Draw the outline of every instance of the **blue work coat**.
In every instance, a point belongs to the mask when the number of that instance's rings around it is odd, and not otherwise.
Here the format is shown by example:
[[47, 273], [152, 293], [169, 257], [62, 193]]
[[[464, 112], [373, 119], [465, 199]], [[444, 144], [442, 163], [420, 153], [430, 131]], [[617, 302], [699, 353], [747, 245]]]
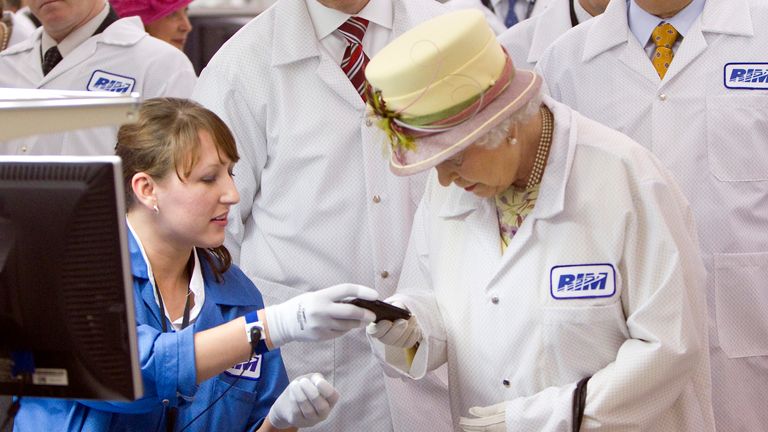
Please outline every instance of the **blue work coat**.
[[[217, 282], [206, 259], [199, 253], [205, 287], [205, 301], [199, 315], [194, 323], [181, 331], [162, 332], [161, 316], [148, 275], [148, 270], [136, 239], [128, 232], [134, 290], [139, 356], [144, 388], [144, 397], [132, 403], [84, 401], [42, 398], [23, 398], [14, 426], [14, 431], [147, 431], [166, 430], [164, 400], [171, 407], [178, 407], [178, 415], [175, 430], [181, 429], [226, 391], [225, 395], [185, 431], [250, 431], [258, 428], [276, 399], [287, 386], [288, 381], [279, 350], [268, 352], [250, 362], [244, 375], [237, 379], [241, 369], [231, 369], [198, 385], [196, 381], [193, 335], [198, 332], [220, 325], [247, 313], [264, 307], [261, 294], [239, 268], [233, 266], [225, 273], [223, 282]], [[167, 329], [173, 327], [166, 321]]]

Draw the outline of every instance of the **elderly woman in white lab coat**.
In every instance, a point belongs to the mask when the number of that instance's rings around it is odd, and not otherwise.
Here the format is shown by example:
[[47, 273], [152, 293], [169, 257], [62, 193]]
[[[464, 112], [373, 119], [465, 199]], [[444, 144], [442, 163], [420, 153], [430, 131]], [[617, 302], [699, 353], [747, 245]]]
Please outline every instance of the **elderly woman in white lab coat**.
[[414, 225], [398, 293], [386, 301], [410, 310], [411, 319], [375, 322], [367, 328], [373, 350], [388, 370], [417, 380], [447, 362], [453, 423], [456, 431], [568, 431], [572, 430], [713, 431], [702, 263], [697, 251], [693, 222], [685, 198], [655, 157], [626, 136], [601, 125], [540, 94], [540, 78], [531, 71], [516, 69], [476, 10], [443, 15], [401, 36], [372, 59], [365, 73], [371, 85], [369, 104], [391, 139], [390, 169], [397, 175], [410, 175], [433, 167]]

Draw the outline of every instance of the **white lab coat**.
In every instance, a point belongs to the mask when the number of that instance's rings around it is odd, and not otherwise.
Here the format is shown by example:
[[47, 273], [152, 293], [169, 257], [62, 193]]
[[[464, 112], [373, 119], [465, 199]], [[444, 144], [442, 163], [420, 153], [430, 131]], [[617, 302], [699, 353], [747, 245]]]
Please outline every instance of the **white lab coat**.
[[499, 41], [506, 49], [517, 69], [533, 69], [546, 48], [560, 36], [572, 28], [570, 12], [567, 2], [561, 2], [544, 9], [541, 13], [521, 22], [507, 30], [498, 37]]
[[612, 1], [604, 14], [578, 27], [553, 44], [538, 65], [553, 97], [586, 115], [625, 133], [653, 151], [672, 172], [690, 201], [697, 223], [702, 254], [709, 273], [707, 290], [710, 321], [710, 344], [715, 418], [720, 431], [768, 431], [768, 414], [764, 400], [768, 382], [768, 292], [765, 288], [768, 275], [768, 82], [757, 76], [754, 90], [726, 88], [745, 86], [730, 81], [729, 63], [763, 63], [755, 68], [765, 70], [768, 62], [768, 4], [765, 0], [707, 0], [702, 13], [685, 36], [663, 81], [658, 77], [641, 45], [627, 27], [627, 4], [623, 1]]
[[[317, 40], [304, 0], [281, 0], [244, 27], [220, 49], [201, 74], [192, 97], [219, 115], [235, 133], [241, 158], [235, 168], [235, 181], [242, 199], [232, 210], [226, 243], [235, 260], [261, 291], [267, 305], [280, 303], [299, 294], [347, 281], [372, 286], [385, 298], [395, 291], [414, 213], [423, 192], [425, 176], [399, 177], [390, 174], [385, 156], [385, 135], [366, 118], [364, 103], [334, 59], [330, 57]], [[404, 390], [400, 379], [387, 379], [388, 396], [383, 373], [372, 353], [361, 329], [334, 340], [308, 344], [289, 344], [281, 348], [290, 378], [309, 372], [322, 372], [343, 396], [328, 419], [310, 430], [319, 431], [440, 431], [449, 428], [446, 383], [436, 379]], [[443, 12], [443, 5], [429, 0], [393, 0], [393, 38], [419, 22]]]
[[[652, 155], [623, 135], [588, 119], [545, 97], [555, 119], [554, 138], [536, 204], [502, 257], [494, 199], [483, 199], [454, 186], [440, 187], [435, 174], [430, 178], [414, 222], [414, 228], [396, 300], [402, 301], [415, 315], [424, 335], [410, 370], [396, 349], [371, 339], [374, 350], [392, 366], [418, 380], [426, 371], [448, 362], [449, 386], [454, 424], [474, 406], [487, 406], [506, 401], [506, 426], [508, 431], [570, 431], [572, 394], [579, 379], [590, 376], [582, 430], [703, 432], [713, 430], [708, 366], [705, 298], [702, 289], [704, 272], [697, 248], [693, 222], [684, 196]], [[582, 294], [585, 298], [561, 299], [559, 273], [578, 273], [585, 263], [606, 269], [606, 288]], [[611, 295], [611, 276], [616, 291]]]
[[[100, 80], [120, 82], [122, 86], [115, 86], [111, 91], [139, 92], [143, 98], [164, 96], [190, 97], [196, 78], [194, 70], [189, 60], [182, 52], [170, 45], [147, 35], [138, 16], [117, 20], [101, 33], [88, 39], [71, 52], [45, 77], [42, 72], [40, 51], [42, 28], [38, 29], [30, 38], [0, 53], [0, 87], [72, 90], [91, 90], [108, 87], [101, 85]], [[92, 155], [114, 154], [117, 127], [102, 127], [57, 134], [43, 135], [0, 143], [0, 154], [47, 154]]]

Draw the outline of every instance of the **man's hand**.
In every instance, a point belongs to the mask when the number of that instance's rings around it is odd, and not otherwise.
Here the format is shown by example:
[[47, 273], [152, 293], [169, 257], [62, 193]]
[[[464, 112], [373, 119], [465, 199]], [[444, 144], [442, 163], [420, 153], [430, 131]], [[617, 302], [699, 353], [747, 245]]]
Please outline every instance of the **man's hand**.
[[469, 409], [469, 414], [474, 417], [460, 417], [459, 425], [464, 432], [506, 432], [505, 413], [507, 402], [502, 402], [497, 404], [485, 407], [474, 407]]
[[337, 302], [348, 297], [356, 297], [375, 301], [378, 297], [378, 293], [372, 289], [364, 286], [352, 284], [340, 284], [321, 290], [300, 295], [288, 300], [283, 303], [265, 308], [267, 334], [273, 349], [292, 341], [319, 341], [334, 338], [342, 335], [348, 331], [365, 325], [375, 320], [375, 314], [369, 310], [345, 303]]
[[327, 418], [339, 398], [339, 394], [331, 384], [327, 382], [321, 374], [317, 373], [309, 375], [304, 375], [291, 382], [275, 402], [271, 408], [268, 415], [269, 422], [275, 427], [279, 429], [311, 427]]
[[[416, 320], [416, 316], [411, 316], [408, 320], [400, 319], [394, 321], [382, 320], [377, 323], [370, 323], [366, 328], [366, 332], [373, 337], [378, 339], [386, 345], [407, 349], [412, 347], [421, 340], [421, 331]], [[392, 302], [393, 305], [407, 309], [403, 304], [396, 302]]]

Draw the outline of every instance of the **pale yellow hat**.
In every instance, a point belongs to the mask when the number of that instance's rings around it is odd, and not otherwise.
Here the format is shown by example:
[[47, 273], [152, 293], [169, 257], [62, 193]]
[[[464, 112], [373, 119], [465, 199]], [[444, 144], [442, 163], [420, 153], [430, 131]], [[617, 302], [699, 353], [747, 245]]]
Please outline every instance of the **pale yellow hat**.
[[463, 10], [446, 14], [420, 24], [393, 41], [371, 59], [365, 71], [369, 86], [368, 104], [373, 114], [379, 118], [379, 126], [389, 135], [391, 147], [390, 168], [397, 175], [410, 175], [433, 167], [463, 150], [526, 103], [537, 93], [542, 81], [533, 71], [516, 70], [479, 10]]

